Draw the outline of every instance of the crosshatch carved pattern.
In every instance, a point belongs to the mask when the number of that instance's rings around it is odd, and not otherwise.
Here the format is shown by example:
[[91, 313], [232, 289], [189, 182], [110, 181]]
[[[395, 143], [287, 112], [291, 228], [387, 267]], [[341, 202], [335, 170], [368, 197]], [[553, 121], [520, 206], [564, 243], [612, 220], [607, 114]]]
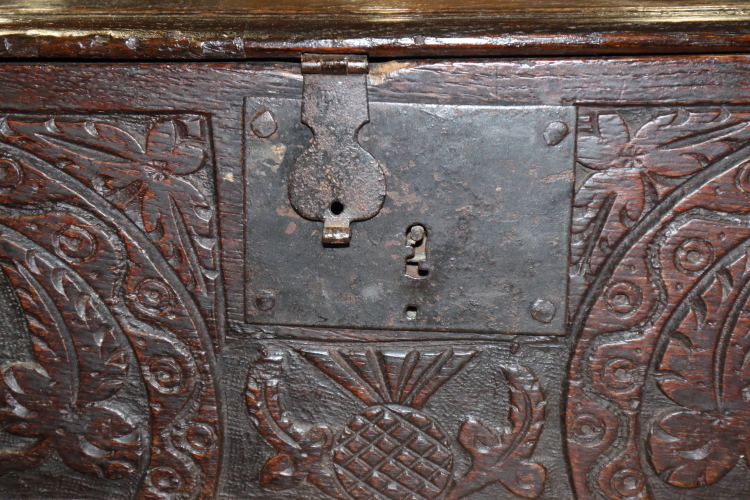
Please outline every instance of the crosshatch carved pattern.
[[[0, 112], [0, 485], [36, 498], [215, 498], [475, 500], [529, 498], [696, 500], [747, 496], [750, 395], [750, 106], [693, 105], [581, 106], [569, 130], [577, 142], [576, 190], [573, 210], [567, 335], [555, 337], [471, 333], [372, 331], [242, 325], [224, 342], [224, 280], [232, 297], [242, 285], [242, 159], [226, 160], [242, 149], [241, 110], [228, 119], [230, 106], [171, 102], [164, 112]], [[448, 96], [448, 84], [425, 83], [424, 78], [447, 79], [445, 66], [399, 70], [418, 91], [430, 84]], [[480, 83], [490, 81], [475, 68], [472, 73], [451, 73], [450, 87], [480, 91], [485, 85], [465, 85], [467, 74]], [[373, 95], [395, 100], [386, 76], [383, 83], [373, 82]], [[219, 211], [224, 232], [226, 275], [222, 274]], [[705, 99], [730, 102], [732, 97], [714, 92]], [[231, 97], [238, 103], [251, 92], [244, 87]], [[299, 89], [291, 84], [282, 94], [292, 98]], [[559, 101], [559, 95], [550, 89], [544, 102]], [[665, 102], [669, 87], [651, 100]], [[611, 92], [595, 102], [616, 102]], [[525, 68], [534, 77], [549, 69]], [[215, 157], [226, 163], [218, 176]], [[278, 132], [266, 126], [257, 137]], [[698, 102], [700, 96], [686, 95], [684, 102]], [[625, 98], [640, 102], [632, 89]], [[216, 180], [222, 184], [220, 208]]]
[[746, 108], [714, 107], [661, 109], [662, 108], [583, 108], [579, 111], [578, 134], [579, 189], [575, 197], [571, 274], [571, 333], [575, 342], [569, 377], [566, 421], [568, 454], [578, 498], [644, 499], [662, 497], [670, 486], [670, 494], [689, 495], [691, 489], [700, 488], [704, 499], [747, 454], [745, 445], [750, 412], [748, 359], [750, 355], [748, 311], [750, 256], [750, 116]]
[[174, 114], [57, 115], [7, 114], [0, 116], [0, 281], [5, 315], [4, 344], [18, 346], [2, 369], [0, 427], [7, 434], [23, 440], [24, 446], [0, 454], [0, 475], [40, 466], [55, 450], [70, 469], [94, 478], [115, 479], [141, 477], [134, 491], [136, 498], [213, 498], [218, 452], [219, 431], [213, 379], [213, 352], [224, 315], [219, 261], [211, 140], [208, 119], [202, 115]]
[[[262, 348], [263, 354], [249, 371], [247, 382], [247, 410], [258, 432], [277, 451], [265, 463], [259, 475], [261, 486], [268, 490], [284, 491], [299, 488], [305, 481], [332, 498], [380, 500], [429, 500], [444, 498], [456, 500], [466, 497], [494, 483], [500, 483], [507, 491], [525, 498], [537, 498], [544, 488], [546, 469], [532, 458], [545, 421], [546, 400], [536, 376], [528, 367], [515, 364], [498, 367], [508, 386], [509, 397], [508, 424], [504, 431], [496, 431], [501, 422], [481, 422], [473, 417], [471, 407], [457, 409], [463, 421], [457, 436], [449, 436], [441, 424], [440, 416], [422, 408], [430, 398], [481, 354], [477, 349], [429, 348], [411, 348], [395, 345], [387, 348], [348, 348], [328, 347], [291, 350]], [[296, 410], [283, 406], [286, 389], [281, 382], [290, 357], [306, 364], [306, 372], [317, 370], [334, 381], [364, 404], [364, 409], [345, 415], [342, 428], [327, 423], [304, 428], [294, 415]], [[452, 444], [455, 440], [471, 458], [469, 468], [459, 474], [453, 467], [455, 449]]]

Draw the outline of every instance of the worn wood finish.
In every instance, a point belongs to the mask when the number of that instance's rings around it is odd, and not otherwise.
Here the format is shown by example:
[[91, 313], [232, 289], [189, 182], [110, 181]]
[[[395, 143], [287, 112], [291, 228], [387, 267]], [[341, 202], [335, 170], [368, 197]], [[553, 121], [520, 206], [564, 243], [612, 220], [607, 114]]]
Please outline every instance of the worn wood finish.
[[[748, 239], [750, 235], [750, 56], [721, 56], [455, 61], [402, 61], [370, 64], [369, 102], [504, 106], [554, 105], [575, 107], [576, 121], [564, 125], [576, 142], [576, 168], [563, 173], [575, 183], [568, 278], [567, 330], [561, 337], [434, 331], [359, 330], [247, 324], [246, 315], [245, 206], [244, 148], [276, 134], [272, 115], [254, 128], [244, 123], [246, 97], [300, 100], [303, 78], [296, 63], [7, 63], [0, 66], [0, 430], [0, 495], [4, 498], [179, 498], [566, 499], [750, 498], [746, 447], [748, 427]], [[317, 223], [300, 218], [290, 207], [281, 211], [291, 230], [314, 232]], [[293, 152], [281, 149], [269, 162], [281, 169], [293, 162]]]
[[135, 0], [110, 0], [103, 2], [81, 0], [47, 3], [17, 0], [0, 5], [0, 58], [198, 59], [236, 59], [266, 57], [297, 57], [303, 51], [365, 53], [377, 57], [517, 56], [577, 54], [698, 53], [745, 51], [750, 45], [750, 11], [745, 1], [735, 0], [718, 5], [704, 0], [675, 2], [648, 0], [629, 2], [622, 0], [586, 0], [574, 3], [538, 0], [528, 2], [475, 0], [465, 2], [410, 0], [383, 0], [376, 2], [349, 0], [307, 2], [302, 0], [266, 1], [210, 0], [198, 2], [162, 2], [151, 8]]

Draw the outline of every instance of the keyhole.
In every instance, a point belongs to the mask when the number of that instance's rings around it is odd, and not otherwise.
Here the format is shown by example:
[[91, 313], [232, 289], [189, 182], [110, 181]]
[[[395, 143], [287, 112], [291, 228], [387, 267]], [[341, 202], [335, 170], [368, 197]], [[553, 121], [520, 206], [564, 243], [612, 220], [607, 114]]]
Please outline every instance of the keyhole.
[[417, 317], [418, 309], [415, 305], [410, 305], [405, 308], [404, 314], [406, 319], [409, 320], [415, 320]]
[[406, 245], [409, 251], [406, 257], [405, 272], [406, 276], [415, 279], [425, 279], [429, 274], [429, 269], [427, 265], [427, 232], [424, 226], [420, 224], [414, 224], [408, 228], [406, 235]]
[[337, 201], [333, 201], [330, 206], [330, 210], [333, 215], [340, 215], [344, 210], [344, 206], [341, 202]]

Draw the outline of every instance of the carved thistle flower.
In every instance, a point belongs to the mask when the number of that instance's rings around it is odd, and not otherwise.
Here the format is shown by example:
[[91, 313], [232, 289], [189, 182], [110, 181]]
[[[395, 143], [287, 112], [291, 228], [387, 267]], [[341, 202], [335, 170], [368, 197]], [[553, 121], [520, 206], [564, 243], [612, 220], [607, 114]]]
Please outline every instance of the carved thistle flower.
[[247, 399], [249, 412], [262, 436], [279, 451], [267, 461], [260, 475], [260, 485], [266, 489], [281, 490], [298, 487], [306, 480], [331, 497], [369, 500], [432, 499], [459, 500], [497, 481], [521, 497], [534, 498], [541, 494], [546, 474], [545, 468], [530, 459], [543, 425], [545, 403], [536, 379], [526, 368], [510, 367], [502, 370], [511, 386], [510, 430], [499, 434], [473, 418], [466, 419], [457, 438], [472, 458], [472, 466], [463, 477], [455, 478], [453, 448], [448, 434], [436, 417], [422, 410], [427, 401], [478, 353], [474, 350], [382, 350], [372, 347], [368, 349], [303, 349], [299, 353], [318, 369], [362, 401], [366, 407], [352, 413], [341, 431], [333, 431], [324, 426], [315, 426], [302, 433], [280, 403], [279, 392], [283, 355], [267, 355], [256, 364], [248, 379]]

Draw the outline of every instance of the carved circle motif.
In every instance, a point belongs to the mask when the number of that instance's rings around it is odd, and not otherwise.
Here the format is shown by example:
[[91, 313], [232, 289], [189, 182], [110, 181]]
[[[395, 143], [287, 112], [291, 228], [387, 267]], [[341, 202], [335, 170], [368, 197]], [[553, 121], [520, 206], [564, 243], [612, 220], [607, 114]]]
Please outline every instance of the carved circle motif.
[[592, 414], [587, 413], [577, 415], [571, 427], [571, 433], [576, 441], [586, 446], [594, 446], [601, 442], [606, 432], [606, 425], [603, 421]]
[[191, 447], [199, 453], [207, 451], [213, 448], [216, 444], [216, 436], [214, 430], [210, 425], [203, 423], [194, 423], [187, 431], [186, 436], [186, 440]]
[[622, 358], [612, 358], [604, 364], [602, 376], [605, 384], [610, 389], [617, 392], [626, 392], [633, 389], [636, 385], [639, 374], [638, 365], [630, 359]]
[[156, 315], [166, 312], [172, 308], [174, 301], [174, 297], [172, 292], [166, 284], [160, 280], [153, 278], [145, 278], [139, 282], [135, 289], [135, 293], [136, 305], [143, 311], [152, 315]]
[[739, 168], [735, 177], [735, 184], [739, 190], [740, 190], [750, 197], [750, 162], [748, 162]]
[[71, 263], [80, 263], [88, 261], [95, 255], [98, 248], [97, 237], [81, 226], [67, 225], [54, 232], [53, 241], [55, 252], [59, 257]]
[[333, 451], [333, 458], [338, 478], [353, 497], [374, 500], [393, 500], [412, 497], [415, 492], [422, 498], [435, 499], [452, 485], [452, 452], [445, 433], [435, 421], [426, 415], [412, 408], [393, 405], [371, 407], [352, 419], [338, 441]]
[[183, 381], [184, 379], [182, 369], [176, 360], [170, 357], [165, 356], [153, 360], [148, 366], [146, 372], [146, 377], [150, 385], [162, 394], [171, 394], [179, 392], [183, 387]]
[[167, 494], [175, 493], [181, 490], [184, 485], [184, 480], [172, 467], [160, 466], [149, 470], [147, 477], [147, 481], [159, 492]]
[[709, 242], [702, 238], [691, 238], [685, 240], [678, 248], [675, 253], [675, 266], [683, 273], [692, 276], [697, 276], [697, 274], [707, 268], [714, 260], [714, 251], [713, 247]]
[[0, 158], [0, 194], [7, 194], [19, 187], [23, 182], [23, 171], [20, 164], [16, 161], [8, 158]]
[[645, 492], [644, 480], [640, 471], [632, 469], [623, 469], [616, 472], [612, 477], [610, 483], [613, 490], [619, 497], [625, 500], [635, 500], [643, 497]]
[[614, 283], [607, 289], [605, 297], [607, 310], [621, 317], [626, 317], [636, 312], [642, 303], [642, 291], [638, 286], [630, 282], [624, 281]]
[[[195, 452], [193, 458], [183, 451], [218, 448], [218, 416], [215, 408], [211, 335], [218, 333], [213, 320], [223, 313], [217, 295], [222, 288], [218, 257], [201, 247], [195, 250], [198, 262], [173, 257], [186, 255], [203, 234], [215, 234], [213, 168], [208, 153], [211, 139], [205, 125], [205, 117], [193, 114], [55, 115], [20, 113], [11, 120], [18, 128], [3, 137], [3, 150], [0, 154], [0, 194], [14, 194], [3, 210], [3, 225], [26, 228], [22, 245], [3, 244], [3, 260], [32, 241], [35, 245], [19, 256], [12, 284], [31, 280], [31, 299], [45, 291], [44, 302], [28, 302], [29, 316], [44, 319], [35, 330], [22, 326], [46, 342], [44, 355], [55, 364], [43, 374], [35, 370], [29, 378], [35, 390], [24, 395], [45, 408], [42, 412], [29, 412], [29, 421], [40, 420], [46, 439], [37, 441], [41, 446], [19, 451], [35, 458], [33, 462], [18, 460], [15, 469], [36, 467], [55, 448], [67, 466], [79, 473], [116, 480], [131, 473], [139, 477], [105, 486], [110, 495], [134, 498], [195, 498], [212, 496], [211, 482], [217, 471], [217, 452]], [[215, 290], [203, 288], [193, 296], [186, 283], [208, 268], [214, 273]], [[122, 326], [122, 335], [130, 340], [136, 354], [119, 352], [127, 343], [112, 331], [116, 321]], [[191, 352], [203, 354], [204, 369], [196, 373]], [[139, 359], [146, 388], [129, 367]], [[142, 476], [142, 456], [149, 452], [151, 466]], [[30, 204], [27, 221], [13, 213]], [[90, 260], [90, 265], [67, 269], [61, 261], [73, 264]], [[201, 422], [185, 421], [188, 413], [200, 413]], [[69, 322], [65, 341], [53, 341]], [[158, 324], [147, 318], [133, 318], [131, 314], [160, 318]], [[150, 424], [152, 433], [133, 430]], [[131, 311], [119, 308], [124, 297]]]

